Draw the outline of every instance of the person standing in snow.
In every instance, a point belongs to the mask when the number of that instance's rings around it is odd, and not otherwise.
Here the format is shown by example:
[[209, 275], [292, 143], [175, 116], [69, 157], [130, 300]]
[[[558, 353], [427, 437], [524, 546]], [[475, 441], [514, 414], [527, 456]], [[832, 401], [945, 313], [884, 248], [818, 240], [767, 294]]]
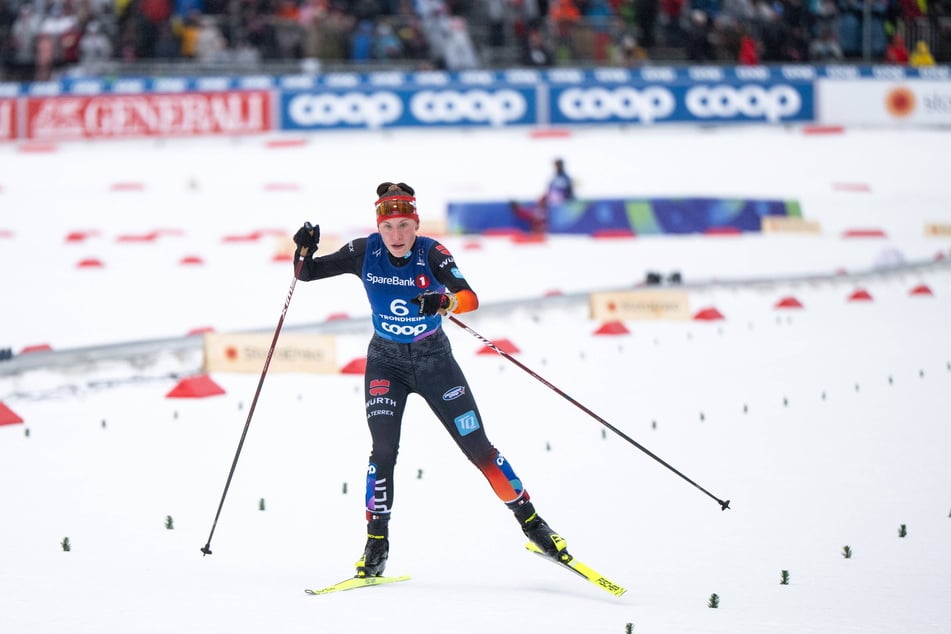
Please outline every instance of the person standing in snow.
[[[356, 567], [356, 577], [382, 576], [389, 553], [388, 527], [394, 500], [394, 469], [399, 446], [402, 419], [409, 394], [416, 393], [424, 399], [466, 457], [482, 472], [498, 498], [513, 512], [524, 534], [550, 557], [567, 554], [566, 543], [536, 512], [527, 490], [508, 461], [488, 439], [480, 412], [468, 383], [451, 350], [449, 340], [441, 326], [444, 315], [475, 310], [480, 302], [447, 249], [435, 239], [417, 234], [419, 223], [414, 189], [405, 183], [384, 182], [377, 186], [375, 207], [378, 232], [352, 240], [334, 253], [318, 257], [305, 257], [296, 278], [301, 281], [311, 281], [349, 273], [362, 279], [371, 308], [374, 333], [368, 345], [364, 382], [366, 417], [372, 440], [366, 483], [367, 542]], [[319, 244], [320, 228], [306, 223], [294, 236], [297, 262], [304, 248], [313, 256]]]
[[546, 195], [546, 202], [549, 208], [575, 199], [572, 179], [566, 172], [563, 159], [559, 158], [554, 161], [554, 166], [555, 172], [548, 184]]

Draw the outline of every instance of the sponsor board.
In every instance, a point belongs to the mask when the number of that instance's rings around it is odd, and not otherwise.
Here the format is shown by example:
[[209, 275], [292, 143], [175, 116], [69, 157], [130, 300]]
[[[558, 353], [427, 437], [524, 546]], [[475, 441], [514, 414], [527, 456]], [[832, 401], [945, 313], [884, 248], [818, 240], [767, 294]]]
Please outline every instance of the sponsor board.
[[762, 231], [765, 233], [794, 233], [817, 234], [821, 233], [820, 223], [799, 217], [785, 216], [764, 216], [762, 219]]
[[813, 89], [811, 82], [787, 82], [781, 83], [725, 81], [721, 83], [708, 82], [659, 84], [636, 82], [620, 85], [592, 84], [551, 87], [551, 123], [556, 124], [589, 123], [635, 123], [650, 124], [668, 122], [716, 123], [733, 122], [762, 122], [773, 123], [799, 121], [804, 122], [814, 120]]
[[111, 94], [84, 96], [31, 97], [26, 99], [26, 136], [31, 139], [56, 140], [141, 137], [158, 136], [185, 136], [260, 133], [272, 128], [270, 94], [264, 91], [232, 91], [234, 92], [159, 94]]
[[597, 320], [681, 320], [690, 319], [689, 300], [688, 292], [681, 290], [659, 290], [637, 290], [593, 293], [589, 295], [589, 309], [591, 318]]
[[861, 81], [818, 80], [817, 87], [819, 105], [818, 118], [821, 124], [870, 125], [951, 125], [951, 82], [927, 80], [881, 80], [869, 79]]
[[951, 224], [945, 223], [928, 223], [925, 227], [925, 235], [931, 237], [951, 237]]
[[[203, 342], [204, 356], [204, 371], [210, 372], [261, 373], [273, 340], [273, 334], [245, 334], [205, 333]], [[335, 337], [328, 335], [284, 333], [280, 337], [272, 355], [268, 371], [282, 373], [321, 373], [330, 374], [338, 372]]]
[[491, 86], [477, 88], [460, 86], [443, 88], [407, 89], [350, 90], [284, 91], [280, 98], [280, 127], [287, 130], [303, 130], [345, 128], [364, 128], [375, 129], [387, 127], [422, 126], [436, 127], [455, 126], [478, 126], [497, 127], [516, 124], [537, 124], [535, 89], [528, 87]]
[[0, 99], [0, 142], [12, 140], [17, 137], [16, 116], [16, 111], [17, 101], [14, 99]]

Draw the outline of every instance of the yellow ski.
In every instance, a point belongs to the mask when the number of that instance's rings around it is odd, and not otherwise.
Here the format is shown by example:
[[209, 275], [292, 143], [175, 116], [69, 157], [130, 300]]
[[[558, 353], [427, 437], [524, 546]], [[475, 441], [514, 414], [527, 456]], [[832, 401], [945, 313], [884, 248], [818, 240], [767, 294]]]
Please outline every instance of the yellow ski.
[[363, 577], [353, 577], [322, 589], [305, 589], [306, 593], [312, 595], [319, 595], [379, 585], [405, 581], [410, 579], [409, 575], [401, 576], [385, 576]]
[[528, 542], [524, 547], [528, 550], [581, 576], [593, 584], [615, 596], [621, 597], [626, 591], [625, 588], [605, 577], [580, 561], [571, 555], [566, 551], [561, 552], [557, 558], [550, 556], [532, 542]]

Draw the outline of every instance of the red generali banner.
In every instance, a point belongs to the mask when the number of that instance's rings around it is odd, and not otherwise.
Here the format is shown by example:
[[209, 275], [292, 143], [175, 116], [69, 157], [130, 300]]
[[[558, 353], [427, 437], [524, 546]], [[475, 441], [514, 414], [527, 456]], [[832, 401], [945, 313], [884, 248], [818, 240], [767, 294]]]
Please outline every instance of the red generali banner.
[[26, 108], [25, 135], [28, 139], [52, 140], [119, 138], [157, 136], [188, 136], [257, 133], [273, 129], [269, 91], [226, 91], [161, 94], [144, 94], [38, 97], [27, 98]]
[[16, 99], [0, 99], [0, 142], [12, 140], [16, 137]]

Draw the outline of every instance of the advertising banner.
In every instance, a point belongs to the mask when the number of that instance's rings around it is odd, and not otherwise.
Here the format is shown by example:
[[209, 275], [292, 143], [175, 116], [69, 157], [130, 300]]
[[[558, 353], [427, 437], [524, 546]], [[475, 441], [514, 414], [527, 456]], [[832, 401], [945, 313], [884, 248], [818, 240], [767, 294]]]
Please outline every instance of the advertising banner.
[[[211, 372], [261, 373], [274, 337], [269, 334], [245, 334], [205, 333], [204, 338], [204, 370]], [[336, 340], [330, 335], [283, 333], [274, 351], [268, 370], [274, 373], [337, 373]]]
[[899, 126], [905, 125], [924, 126], [946, 126], [951, 124], [951, 82], [924, 80], [904, 81], [881, 80], [841, 81], [824, 79], [817, 82], [820, 105], [818, 116], [820, 123], [830, 125], [876, 125]]
[[114, 94], [37, 97], [26, 98], [26, 136], [31, 139], [54, 140], [145, 137], [158, 136], [186, 136], [259, 133], [271, 130], [272, 124], [269, 93], [265, 91], [233, 91], [165, 94]]
[[14, 140], [17, 135], [16, 108], [18, 102], [14, 99], [4, 99], [0, 98], [0, 142]]
[[346, 129], [375, 129], [389, 127], [493, 127], [538, 123], [536, 92], [532, 87], [495, 86], [476, 87], [466, 86], [447, 86], [423, 88], [395, 88], [335, 90], [282, 91], [280, 98], [279, 127], [288, 130]]
[[448, 202], [448, 229], [450, 233], [483, 233], [502, 229], [531, 230], [528, 222], [520, 217], [520, 209], [547, 217], [546, 232], [556, 234], [593, 234], [603, 232], [626, 232], [638, 235], [707, 233], [728, 231], [733, 232], [760, 232], [764, 218], [773, 216], [790, 217], [801, 217], [800, 204], [794, 200], [694, 198], [651, 198], [647, 199], [594, 199], [580, 200], [540, 210], [535, 202], [500, 201], [480, 202]]
[[608, 292], [596, 292], [589, 295], [589, 304], [590, 318], [598, 320], [618, 320], [622, 321], [643, 320], [682, 320], [690, 318], [689, 297], [685, 290], [639, 290]]
[[759, 123], [812, 122], [815, 116], [813, 81], [775, 81], [761, 82], [730, 80], [717, 82], [676, 80], [669, 82], [651, 82], [633, 80], [623, 84], [585, 82], [577, 85], [554, 85], [550, 92], [551, 123], [555, 124], [630, 123], [652, 124], [663, 123]]

